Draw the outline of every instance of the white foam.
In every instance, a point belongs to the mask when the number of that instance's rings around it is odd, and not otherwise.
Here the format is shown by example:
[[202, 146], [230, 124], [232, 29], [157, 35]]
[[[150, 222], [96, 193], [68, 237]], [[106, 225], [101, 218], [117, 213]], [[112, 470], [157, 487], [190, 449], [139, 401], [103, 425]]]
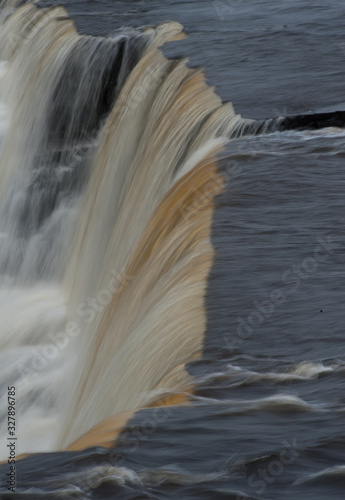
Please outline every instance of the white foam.
[[299, 376], [300, 377], [308, 379], [315, 379], [319, 377], [319, 375], [332, 372], [335, 370], [331, 366], [326, 366], [321, 363], [314, 363], [309, 361], [305, 361], [296, 365], [290, 370], [290, 374]]
[[327, 127], [317, 130], [312, 130], [304, 131], [303, 130], [302, 135], [309, 138], [322, 137], [344, 137], [345, 135], [345, 130], [344, 128], [336, 127]]
[[321, 363], [314, 363], [310, 361], [304, 361], [291, 367], [288, 372], [258, 372], [247, 370], [235, 365], [228, 364], [225, 370], [212, 373], [203, 377], [198, 380], [198, 385], [206, 385], [224, 381], [229, 381], [229, 387], [252, 384], [258, 381], [267, 381], [278, 384], [290, 381], [306, 380], [317, 379], [320, 375], [345, 370], [345, 366], [341, 362], [328, 366]]
[[307, 476], [299, 479], [293, 483], [293, 487], [307, 482], [311, 482], [320, 479], [329, 477], [340, 476], [345, 476], [345, 465], [340, 465], [342, 466], [337, 466], [331, 467], [324, 469], [321, 471]]
[[[66, 387], [66, 374], [73, 359], [73, 350], [55, 337], [64, 328], [66, 308], [64, 296], [57, 287], [38, 285], [32, 288], [0, 288], [0, 395], [0, 409], [7, 410], [7, 386], [15, 386], [16, 435], [18, 442], [17, 455], [33, 451], [40, 452], [53, 450], [56, 445], [59, 411]], [[7, 420], [3, 414], [0, 427], [0, 460], [6, 459], [8, 452], [5, 445], [7, 433]]]
[[37, 286], [33, 288], [0, 289], [0, 316], [1, 320], [0, 329], [0, 350], [11, 348], [18, 347], [24, 345], [35, 345], [49, 341], [48, 333], [63, 327], [66, 310], [65, 300], [58, 287]]
[[250, 411], [265, 410], [299, 412], [314, 412], [327, 411], [326, 407], [319, 405], [312, 405], [297, 396], [289, 394], [277, 394], [272, 396], [249, 400], [228, 400], [230, 399], [223, 400], [198, 396], [192, 395], [191, 398], [196, 402], [203, 404], [209, 404], [223, 406], [230, 408], [231, 413], [246, 413]]

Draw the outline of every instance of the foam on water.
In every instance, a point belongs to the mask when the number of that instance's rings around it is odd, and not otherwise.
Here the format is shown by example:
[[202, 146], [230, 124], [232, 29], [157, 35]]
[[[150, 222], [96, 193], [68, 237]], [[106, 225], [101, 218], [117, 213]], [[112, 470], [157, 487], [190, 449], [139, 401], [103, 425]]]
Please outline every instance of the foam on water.
[[325, 405], [317, 404], [311, 404], [305, 401], [301, 398], [295, 395], [279, 393], [275, 395], [261, 398], [248, 400], [242, 399], [230, 399], [223, 400], [199, 396], [195, 395], [191, 396], [193, 401], [203, 404], [219, 405], [219, 407], [223, 407], [221, 411], [222, 414], [241, 414], [259, 410], [277, 412], [319, 412], [328, 411]]
[[226, 369], [218, 372], [214, 372], [198, 379], [198, 385], [201, 387], [213, 386], [219, 382], [228, 382], [227, 387], [237, 387], [237, 386], [254, 384], [259, 381], [268, 381], [272, 383], [278, 384], [292, 381], [311, 380], [317, 379], [321, 375], [336, 373], [345, 370], [344, 363], [340, 362], [327, 366], [322, 363], [316, 363], [309, 361], [304, 361], [292, 366], [284, 372], [279, 371], [275, 372], [258, 372], [250, 370], [234, 365], [228, 364]]
[[59, 342], [59, 333], [63, 328], [66, 312], [66, 302], [60, 288], [36, 285], [32, 288], [0, 288], [0, 295], [0, 386], [2, 397], [1, 402], [0, 435], [1, 439], [0, 458], [5, 458], [7, 452], [6, 448], [7, 420], [5, 416], [7, 408], [7, 385], [16, 386], [17, 396], [16, 408], [17, 416], [17, 430], [20, 437], [18, 444], [18, 454], [29, 452], [33, 449], [40, 451], [50, 450], [56, 445], [57, 433], [57, 424], [60, 417], [61, 393], [60, 389], [69, 366], [73, 361], [72, 351]]
[[326, 366], [321, 363], [316, 363], [305, 361], [292, 367], [290, 371], [291, 375], [296, 375], [304, 378], [311, 379], [315, 379], [324, 374], [334, 372], [338, 367]]

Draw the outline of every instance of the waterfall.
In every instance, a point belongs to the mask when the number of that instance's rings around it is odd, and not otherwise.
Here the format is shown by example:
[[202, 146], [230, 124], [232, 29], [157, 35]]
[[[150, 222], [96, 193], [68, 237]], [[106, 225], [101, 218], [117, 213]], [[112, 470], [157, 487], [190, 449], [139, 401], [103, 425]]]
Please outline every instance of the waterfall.
[[[186, 364], [201, 354], [206, 322], [204, 297], [214, 253], [210, 239], [214, 197], [223, 189], [223, 180], [216, 167], [217, 155], [229, 138], [240, 135], [250, 122], [236, 115], [230, 103], [224, 104], [206, 83], [202, 71], [188, 68], [185, 60], [167, 60], [160, 49], [163, 44], [183, 37], [182, 26], [176, 23], [165, 23], [153, 29], [119, 31], [107, 38], [79, 35], [63, 7], [39, 8], [31, 2], [11, 10], [8, 2], [3, 9], [0, 36], [1, 185], [0, 214], [0, 273], [1, 277], [0, 386], [14, 385], [18, 386], [18, 411], [22, 422], [20, 452], [67, 448], [69, 444], [103, 420], [117, 413], [147, 406], [163, 395], [176, 392], [190, 380]], [[1, 432], [5, 432], [5, 417], [1, 415]]]

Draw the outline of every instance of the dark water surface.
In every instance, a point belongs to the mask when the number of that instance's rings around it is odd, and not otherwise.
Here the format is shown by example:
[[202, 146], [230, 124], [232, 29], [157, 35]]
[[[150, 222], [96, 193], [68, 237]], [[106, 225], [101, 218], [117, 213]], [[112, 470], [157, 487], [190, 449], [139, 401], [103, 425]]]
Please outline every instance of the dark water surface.
[[[345, 132], [339, 129], [326, 129], [318, 132], [291, 132], [236, 140], [230, 143], [220, 165], [229, 180], [226, 192], [218, 198], [213, 227], [213, 239], [216, 255], [207, 293], [208, 324], [203, 359], [189, 368], [199, 381], [193, 404], [187, 407], [139, 411], [114, 452], [101, 449], [28, 457], [17, 466], [17, 495], [8, 494], [8, 498], [173, 499], [343, 499], [345, 488], [345, 354], [344, 319], [345, 240], [344, 236]], [[330, 109], [345, 109], [344, 88], [345, 38], [343, 26], [345, 4], [335, 0], [309, 2], [292, 0], [279, 3], [265, 0], [212, 2], [204, 1], [93, 1], [64, 2], [81, 33], [106, 35], [123, 26], [155, 25], [164, 20], [176, 20], [184, 25], [189, 38], [164, 49], [171, 56], [189, 56], [191, 66], [205, 66], [208, 79], [223, 99], [232, 101], [236, 111], [249, 118], [263, 118]]]

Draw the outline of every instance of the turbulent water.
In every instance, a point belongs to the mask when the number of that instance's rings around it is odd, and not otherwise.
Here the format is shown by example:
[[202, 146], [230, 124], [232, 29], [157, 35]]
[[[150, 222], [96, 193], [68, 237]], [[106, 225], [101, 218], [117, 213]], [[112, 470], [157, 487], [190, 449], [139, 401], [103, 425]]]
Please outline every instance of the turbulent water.
[[[0, 49], [0, 200], [0, 369], [1, 409], [0, 420], [1, 498], [152, 498], [210, 499], [343, 498], [345, 477], [343, 288], [344, 266], [343, 198], [345, 133], [342, 128], [268, 133], [282, 116], [344, 109], [342, 71], [345, 54], [341, 21], [345, 8], [335, 1], [308, 3], [290, 0], [279, 4], [258, 0], [248, 5], [241, 1], [101, 2], [70, 1], [63, 7], [5, 2], [1, 12]], [[16, 455], [35, 453], [16, 462], [15, 493], [8, 491], [8, 386], [16, 391]], [[206, 78], [196, 66], [205, 66]]]

